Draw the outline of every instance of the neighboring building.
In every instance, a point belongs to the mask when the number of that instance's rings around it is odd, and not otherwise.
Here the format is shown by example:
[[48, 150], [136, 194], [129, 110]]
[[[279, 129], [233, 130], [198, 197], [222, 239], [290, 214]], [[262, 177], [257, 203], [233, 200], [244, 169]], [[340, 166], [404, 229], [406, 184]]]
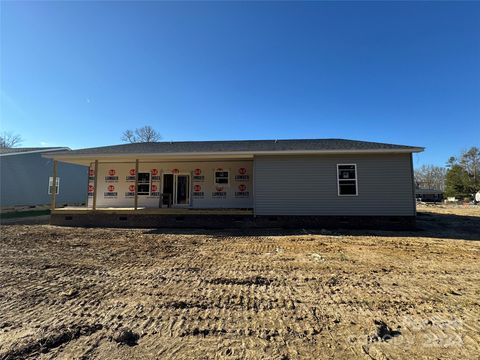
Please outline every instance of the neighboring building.
[[415, 189], [416, 197], [417, 201], [428, 202], [442, 202], [443, 200], [443, 191], [439, 190], [431, 189], [425, 189], [417, 188]]
[[[50, 204], [52, 184], [52, 174], [53, 160], [41, 156], [45, 153], [67, 152], [71, 149], [64, 147], [47, 148], [0, 148], [0, 207], [29, 206]], [[58, 165], [57, 194], [58, 204], [81, 204], [87, 201], [87, 168], [82, 165], [62, 164]]]
[[[230, 215], [244, 224], [250, 220], [253, 226], [344, 226], [355, 225], [367, 227], [380, 223], [414, 225], [416, 212], [412, 164], [412, 153], [425, 150], [419, 147], [337, 139], [316, 139], [312, 140], [265, 140], [137, 143], [52, 153], [45, 156], [61, 162], [90, 166], [88, 209], [66, 209], [53, 212], [52, 222], [89, 225], [190, 226], [199, 225], [198, 218], [216, 215]], [[217, 218], [216, 225], [228, 226]]]

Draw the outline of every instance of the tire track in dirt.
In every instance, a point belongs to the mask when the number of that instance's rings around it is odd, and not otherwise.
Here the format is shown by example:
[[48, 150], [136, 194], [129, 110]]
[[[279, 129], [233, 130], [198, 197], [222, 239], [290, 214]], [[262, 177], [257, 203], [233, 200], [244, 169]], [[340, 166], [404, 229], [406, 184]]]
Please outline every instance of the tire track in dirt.
[[[480, 329], [478, 305], [480, 248], [479, 243], [442, 240], [432, 237], [395, 237], [356, 235], [317, 234], [282, 236], [233, 236], [227, 233], [207, 234], [164, 234], [137, 229], [74, 229], [45, 226], [14, 226], [0, 233], [0, 357], [17, 352], [26, 344], [44, 343], [47, 336], [60, 336], [64, 328], [101, 325], [94, 333], [74, 336], [39, 355], [44, 358], [101, 358], [229, 359], [248, 358], [300, 359], [373, 357], [382, 358], [461, 355], [465, 358], [474, 358], [479, 352]], [[126, 327], [139, 335], [138, 346], [117, 345], [112, 334]], [[378, 329], [374, 322], [381, 320], [402, 334], [386, 341], [374, 340]]]

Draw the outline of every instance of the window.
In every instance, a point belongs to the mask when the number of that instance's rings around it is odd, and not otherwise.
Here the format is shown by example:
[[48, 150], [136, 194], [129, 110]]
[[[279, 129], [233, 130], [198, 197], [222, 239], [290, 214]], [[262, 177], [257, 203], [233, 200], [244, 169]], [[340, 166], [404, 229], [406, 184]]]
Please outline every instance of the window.
[[354, 196], [358, 195], [357, 182], [357, 173], [355, 164], [337, 164], [338, 184], [338, 196]]
[[[52, 194], [53, 186], [53, 177], [49, 177], [49, 182], [48, 193], [49, 195]], [[56, 195], [60, 194], [59, 193], [59, 186], [60, 178], [58, 177], [56, 177]]]
[[228, 185], [229, 183], [229, 171], [225, 171], [224, 170], [220, 171], [215, 171], [214, 180], [215, 178], [215, 184], [222, 185]]
[[150, 193], [150, 173], [140, 173], [139, 171], [138, 175], [138, 179], [137, 194], [140, 195], [149, 195]]

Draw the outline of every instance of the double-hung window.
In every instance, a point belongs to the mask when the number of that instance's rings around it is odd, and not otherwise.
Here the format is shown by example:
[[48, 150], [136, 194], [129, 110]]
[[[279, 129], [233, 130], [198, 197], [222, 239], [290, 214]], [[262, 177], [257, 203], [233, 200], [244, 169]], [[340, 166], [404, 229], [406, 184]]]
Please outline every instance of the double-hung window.
[[215, 185], [228, 185], [229, 183], [229, 171], [221, 170], [223, 171], [215, 171], [214, 175]]
[[358, 191], [357, 172], [356, 164], [337, 164], [337, 172], [338, 194], [340, 196], [354, 196], [358, 195]]
[[[48, 193], [49, 195], [52, 194], [53, 186], [53, 177], [49, 177], [49, 182]], [[58, 195], [59, 193], [59, 186], [60, 178], [58, 177], [56, 177], [56, 190], [55, 194]]]
[[146, 172], [144, 173], [140, 173], [139, 171], [138, 175], [138, 179], [137, 194], [140, 195], [150, 195], [150, 173]]

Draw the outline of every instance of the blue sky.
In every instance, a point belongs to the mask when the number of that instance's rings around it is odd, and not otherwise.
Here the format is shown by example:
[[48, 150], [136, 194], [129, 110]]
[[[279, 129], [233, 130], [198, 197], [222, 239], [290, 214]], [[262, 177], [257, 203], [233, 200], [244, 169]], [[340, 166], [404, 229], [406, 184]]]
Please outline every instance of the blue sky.
[[425, 146], [427, 151], [415, 157], [415, 166], [427, 163], [443, 165], [449, 156], [473, 145], [480, 146], [480, 2], [375, 2], [371, 3], [323, 2], [238, 3], [82, 2], [1, 2], [0, 107], [1, 130], [21, 134], [25, 146], [59, 145], [80, 148], [120, 143], [122, 130], [149, 124], [159, 130], [165, 140], [324, 138], [344, 138]]

